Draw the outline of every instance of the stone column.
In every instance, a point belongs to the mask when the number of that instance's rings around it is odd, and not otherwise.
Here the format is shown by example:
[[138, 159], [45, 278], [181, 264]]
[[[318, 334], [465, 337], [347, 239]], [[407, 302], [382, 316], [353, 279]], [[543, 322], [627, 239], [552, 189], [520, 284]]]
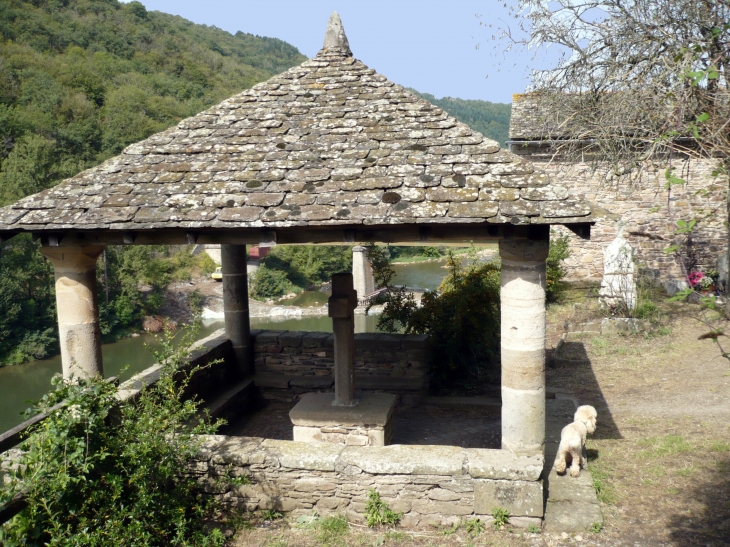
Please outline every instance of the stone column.
[[334, 372], [335, 382], [335, 396], [333, 406], [354, 406], [357, 402], [354, 397], [354, 310], [357, 305], [357, 294], [353, 288], [353, 275], [349, 273], [340, 273], [332, 275], [332, 294], [328, 301], [329, 315], [333, 321], [335, 368]]
[[375, 289], [373, 270], [368, 257], [368, 248], [361, 246], [355, 246], [353, 249], [353, 261], [352, 272], [354, 285], [358, 298], [362, 299], [368, 294], [372, 293]]
[[96, 261], [104, 250], [104, 246], [97, 245], [85, 247], [45, 247], [41, 249], [42, 254], [48, 258], [54, 267], [56, 296], [63, 375], [64, 379], [74, 378], [86, 378], [97, 375], [103, 376], [99, 315], [96, 278]]
[[534, 454], [543, 452], [545, 437], [545, 282], [549, 240], [501, 240], [500, 245], [500, 255], [502, 260], [501, 277], [501, 346], [502, 448], [518, 454]]
[[221, 258], [225, 329], [226, 335], [232, 343], [236, 366], [235, 375], [242, 378], [253, 373], [253, 359], [250, 332], [250, 323], [248, 303], [247, 254], [245, 245], [221, 245]]

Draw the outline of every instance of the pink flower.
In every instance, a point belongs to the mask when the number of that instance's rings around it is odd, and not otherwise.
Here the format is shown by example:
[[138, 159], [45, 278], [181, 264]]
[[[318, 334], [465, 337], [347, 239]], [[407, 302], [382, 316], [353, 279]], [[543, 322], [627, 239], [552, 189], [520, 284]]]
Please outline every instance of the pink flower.
[[695, 287], [705, 276], [702, 272], [691, 272], [688, 276], [688, 281], [691, 287]]

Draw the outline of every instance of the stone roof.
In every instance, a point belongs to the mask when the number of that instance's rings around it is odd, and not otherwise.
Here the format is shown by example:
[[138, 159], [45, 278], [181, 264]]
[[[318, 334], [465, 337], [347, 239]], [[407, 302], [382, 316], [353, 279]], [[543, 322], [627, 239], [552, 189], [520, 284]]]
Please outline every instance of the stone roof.
[[538, 93], [526, 93], [522, 94], [514, 94], [511, 109], [509, 136], [510, 140], [533, 140], [556, 139], [580, 136], [580, 129], [570, 125], [570, 94], [565, 94], [559, 106], [564, 106], [565, 110], [559, 110], [556, 101], [549, 101], [549, 108]]
[[573, 197], [528, 162], [507, 151], [438, 108], [385, 78], [353, 58], [338, 16], [333, 13], [323, 49], [314, 58], [143, 141], [129, 146], [118, 156], [48, 189], [0, 209], [0, 231], [103, 230], [213, 229], [456, 223], [566, 224], [592, 222], [590, 204]]

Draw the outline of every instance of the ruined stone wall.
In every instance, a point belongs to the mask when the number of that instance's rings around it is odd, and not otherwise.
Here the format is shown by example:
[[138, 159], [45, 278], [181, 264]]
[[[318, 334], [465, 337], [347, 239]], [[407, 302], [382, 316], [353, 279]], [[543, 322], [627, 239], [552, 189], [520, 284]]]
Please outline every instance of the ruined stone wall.
[[[333, 385], [334, 351], [334, 338], [332, 333], [291, 331], [251, 330], [254, 344], [256, 383], [266, 396], [275, 397], [272, 389], [287, 390], [291, 395], [315, 390], [328, 389]], [[355, 389], [379, 389], [401, 394], [405, 391], [424, 392], [428, 386], [428, 366], [429, 344], [427, 335], [409, 335], [374, 333], [355, 334]]]
[[[506, 451], [485, 449], [467, 449], [453, 446], [399, 445], [380, 447], [360, 447], [321, 443], [305, 443], [246, 437], [209, 436], [198, 457], [190, 464], [190, 472], [198, 475], [205, 491], [218, 497], [227, 507], [251, 510], [273, 509], [298, 515], [345, 513], [353, 521], [362, 523], [369, 489], [374, 488], [393, 511], [404, 513], [402, 524], [409, 526], [428, 524], [446, 525], [460, 520], [478, 517], [488, 525], [492, 520], [491, 511], [498, 506], [509, 511], [511, 523], [518, 525], [538, 524], [543, 515], [542, 456], [518, 457]], [[235, 477], [246, 477], [248, 484], [236, 485]]]
[[552, 162], [533, 151], [520, 149], [515, 151], [535, 162], [536, 167], [550, 173], [555, 184], [566, 186], [570, 195], [581, 195], [612, 214], [599, 222], [591, 229], [591, 241], [582, 240], [565, 229], [558, 230], [569, 234], [572, 255], [566, 262], [570, 280], [600, 280], [603, 270], [603, 249], [615, 238], [617, 231], [616, 219], [621, 218], [625, 224], [624, 235], [636, 252], [638, 269], [648, 269], [650, 274], [662, 281], [684, 278], [675, 258], [664, 253], [664, 249], [672, 244], [677, 220], [697, 219], [692, 246], [698, 260], [698, 268], [702, 271], [717, 268], [717, 258], [727, 249], [727, 228], [723, 225], [727, 219], [725, 203], [727, 188], [722, 179], [710, 176], [717, 162], [705, 160], [673, 160], [674, 175], [687, 181], [685, 185], [676, 185], [667, 191], [665, 173], [666, 165], [658, 166], [638, 185], [631, 187], [624, 183], [612, 186], [603, 182], [603, 176], [592, 174], [589, 165]]

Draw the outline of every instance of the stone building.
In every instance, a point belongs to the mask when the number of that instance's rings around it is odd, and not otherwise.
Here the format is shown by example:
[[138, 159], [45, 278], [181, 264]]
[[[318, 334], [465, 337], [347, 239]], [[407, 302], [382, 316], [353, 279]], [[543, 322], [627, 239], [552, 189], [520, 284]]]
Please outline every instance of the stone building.
[[[536, 95], [519, 93], [513, 97], [509, 147], [512, 152], [534, 163], [539, 169], [560, 181], [570, 196], [582, 196], [604, 210], [593, 229], [590, 242], [581, 241], [571, 235], [571, 256], [566, 262], [570, 278], [600, 280], [603, 270], [603, 250], [617, 235], [619, 219], [625, 224], [624, 235], [636, 252], [637, 266], [640, 271], [664, 282], [683, 279], [684, 275], [676, 259], [663, 251], [673, 243], [677, 220], [697, 219], [697, 225], [692, 237], [692, 250], [700, 270], [717, 269], [717, 259], [726, 252], [728, 239], [726, 202], [727, 186], [722, 179], [711, 176], [717, 161], [692, 159], [678, 155], [664, 164], [648, 166], [640, 183], [633, 185], [623, 182], [607, 183], [603, 172], [594, 172], [588, 162], [575, 162], [555, 154], [555, 144], [580, 132], [562, 124], [562, 118], [555, 120], [555, 130], [546, 132], [546, 120], [551, 116], [542, 110]], [[686, 184], [666, 187], [665, 171], [671, 165], [674, 175], [685, 180]]]

